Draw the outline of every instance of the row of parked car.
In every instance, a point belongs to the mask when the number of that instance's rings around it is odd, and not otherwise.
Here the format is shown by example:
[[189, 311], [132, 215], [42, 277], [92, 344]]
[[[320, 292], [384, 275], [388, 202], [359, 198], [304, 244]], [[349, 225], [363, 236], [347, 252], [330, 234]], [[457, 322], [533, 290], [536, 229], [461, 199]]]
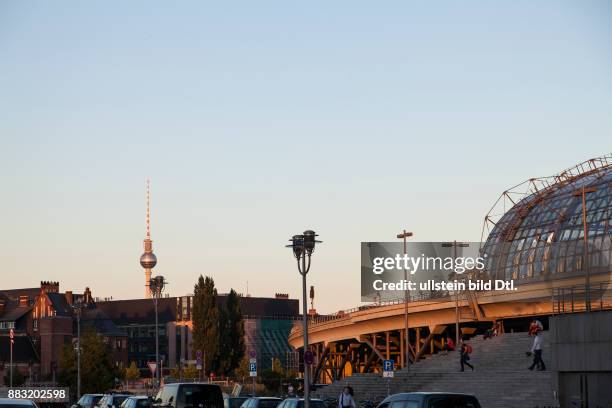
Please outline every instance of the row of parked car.
[[[218, 385], [199, 383], [175, 383], [163, 385], [154, 398], [150, 397], [116, 393], [110, 394], [84, 394], [72, 408], [303, 408], [304, 402], [303, 398], [247, 397], [232, 397], [222, 394], [221, 389]], [[326, 408], [324, 401], [317, 399], [310, 399], [310, 408]]]
[[[304, 399], [295, 397], [286, 398], [264, 397], [231, 397], [223, 395], [219, 385], [199, 383], [175, 383], [163, 385], [155, 397], [115, 393], [107, 394], [84, 394], [72, 408], [304, 408]], [[386, 397], [376, 408], [481, 408], [478, 401], [473, 395], [450, 393], [400, 393]], [[0, 399], [0, 408], [38, 408], [33, 401]], [[332, 404], [327, 404], [321, 399], [310, 399], [310, 408], [337, 408]]]

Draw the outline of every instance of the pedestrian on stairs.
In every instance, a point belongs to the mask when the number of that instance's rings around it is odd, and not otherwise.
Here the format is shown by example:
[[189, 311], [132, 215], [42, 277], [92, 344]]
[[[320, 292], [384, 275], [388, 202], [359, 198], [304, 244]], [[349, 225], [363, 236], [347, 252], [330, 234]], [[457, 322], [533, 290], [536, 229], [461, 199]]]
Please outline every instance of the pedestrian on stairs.
[[533, 344], [530, 353], [533, 354], [533, 360], [532, 364], [529, 368], [529, 370], [533, 370], [536, 366], [539, 371], [544, 371], [546, 368], [544, 362], [542, 358], [542, 349], [543, 337], [542, 333], [543, 327], [540, 322], [534, 321], [530, 329], [530, 333], [534, 338]]
[[464, 365], [466, 365], [471, 368], [472, 371], [474, 371], [474, 366], [471, 364], [469, 362], [472, 349], [471, 345], [467, 344], [466, 342], [462, 342], [460, 352], [460, 358], [461, 372], [465, 371], [464, 370]]
[[353, 398], [353, 392], [352, 387], [348, 386], [345, 386], [342, 393], [340, 395], [338, 399], [338, 408], [357, 408], [356, 404]]
[[446, 341], [445, 348], [446, 352], [455, 350], [455, 346], [454, 342], [451, 337], [448, 337]]

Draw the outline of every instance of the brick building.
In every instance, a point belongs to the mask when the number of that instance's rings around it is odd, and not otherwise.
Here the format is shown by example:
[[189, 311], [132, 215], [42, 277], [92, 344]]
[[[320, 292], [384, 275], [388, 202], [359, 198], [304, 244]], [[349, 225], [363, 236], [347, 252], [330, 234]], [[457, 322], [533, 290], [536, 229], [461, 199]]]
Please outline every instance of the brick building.
[[88, 288], [81, 294], [76, 294], [70, 291], [60, 292], [59, 282], [42, 281], [39, 288], [0, 290], [0, 382], [9, 368], [10, 354], [9, 332], [13, 328], [15, 336], [13, 355], [13, 363], [30, 381], [52, 380], [59, 369], [61, 354], [64, 344], [71, 344], [77, 335], [76, 323], [77, 311], [74, 307], [79, 306], [81, 322], [81, 331], [93, 330], [104, 339], [113, 351], [112, 359], [117, 366], [124, 366], [127, 361], [127, 335], [112, 322], [96, 305]]

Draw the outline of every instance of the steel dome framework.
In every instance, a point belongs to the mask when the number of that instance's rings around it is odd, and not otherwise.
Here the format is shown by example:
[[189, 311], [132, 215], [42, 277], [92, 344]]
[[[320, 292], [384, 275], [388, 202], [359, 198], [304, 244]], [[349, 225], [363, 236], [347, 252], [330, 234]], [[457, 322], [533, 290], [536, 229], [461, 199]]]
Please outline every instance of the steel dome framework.
[[[604, 156], [586, 161], [553, 176], [529, 179], [503, 192], [485, 217], [481, 236], [489, 235], [481, 250], [489, 277], [495, 279], [525, 279], [555, 277], [584, 273], [587, 267], [592, 272], [611, 272], [611, 257], [612, 169], [612, 153]], [[588, 257], [584, 257], [585, 247]], [[584, 239], [586, 230], [588, 240]]]

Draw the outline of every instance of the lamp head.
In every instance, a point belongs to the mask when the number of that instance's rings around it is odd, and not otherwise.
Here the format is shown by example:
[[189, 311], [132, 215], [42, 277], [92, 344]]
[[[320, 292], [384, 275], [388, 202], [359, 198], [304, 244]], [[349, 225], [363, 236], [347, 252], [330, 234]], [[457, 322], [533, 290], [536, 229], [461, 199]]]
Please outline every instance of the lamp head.
[[150, 284], [150, 289], [153, 294], [159, 297], [161, 294], [164, 288], [166, 282], [165, 281], [164, 277], [160, 275], [158, 275], [151, 279]]
[[317, 241], [316, 238], [317, 234], [314, 231], [310, 230], [306, 230], [308, 231], [304, 231], [303, 236], [304, 248], [308, 255], [311, 255], [315, 248], [316, 243], [321, 241]]
[[287, 247], [291, 247], [293, 251], [295, 257], [299, 260], [302, 255], [304, 250], [304, 236], [302, 235], [295, 235], [289, 240], [292, 242], [289, 246], [288, 244]]

